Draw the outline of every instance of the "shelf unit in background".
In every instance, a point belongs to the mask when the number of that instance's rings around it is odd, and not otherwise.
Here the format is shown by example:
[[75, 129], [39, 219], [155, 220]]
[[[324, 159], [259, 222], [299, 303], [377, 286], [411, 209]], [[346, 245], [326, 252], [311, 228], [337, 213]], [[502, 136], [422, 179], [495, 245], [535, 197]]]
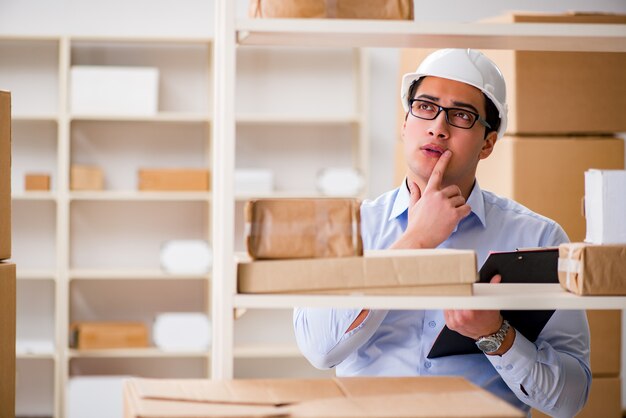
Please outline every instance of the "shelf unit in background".
[[[68, 323], [79, 320], [142, 320], [149, 326], [157, 313], [171, 311], [200, 311], [209, 313], [210, 275], [168, 275], [160, 270], [158, 253], [161, 242], [172, 239], [211, 239], [210, 216], [211, 192], [162, 193], [136, 191], [136, 172], [139, 167], [210, 167], [211, 157], [210, 124], [211, 38], [165, 39], [130, 37], [0, 37], [2, 88], [13, 92], [13, 258], [18, 266], [18, 345], [16, 414], [23, 415], [65, 417], [66, 387], [71, 376], [124, 373], [160, 377], [209, 377], [209, 350], [198, 353], [161, 353], [156, 349], [130, 352], [137, 365], [128, 363], [122, 355], [93, 356], [78, 354], [68, 346]], [[158, 114], [148, 117], [131, 117], [116, 114], [98, 115], [75, 114], [69, 107], [71, 65], [156, 66], [160, 73]], [[72, 163], [100, 165], [105, 173], [105, 191], [77, 192], [69, 190], [69, 170]], [[51, 192], [24, 192], [23, 178], [25, 172], [45, 172], [51, 175]]]
[[[451, 47], [561, 51], [593, 51], [626, 52], [626, 25], [506, 24], [453, 24], [379, 21], [296, 19], [236, 19], [235, 5], [226, 0], [218, 0], [216, 4], [214, 68], [214, 119], [213, 130], [214, 146], [213, 219], [215, 239], [222, 238], [221, 245], [214, 253], [212, 308], [214, 342], [212, 359], [212, 377], [219, 379], [237, 377], [236, 340], [235, 323], [231, 313], [236, 309], [274, 310], [278, 308], [288, 309], [296, 306], [341, 307], [371, 307], [392, 309], [429, 307], [441, 308], [489, 306], [493, 308], [512, 307], [532, 310], [538, 303], [536, 294], [529, 293], [520, 295], [492, 294], [469, 298], [447, 297], [409, 297], [237, 295], [235, 253], [238, 249], [236, 241], [230, 238], [237, 229], [237, 221], [232, 212], [232, 201], [241, 198], [227, 185], [232, 184], [239, 157], [238, 148], [240, 124], [236, 92], [239, 87], [234, 75], [238, 69], [239, 52], [250, 46], [283, 47], [333, 47], [337, 48], [372, 47], [423, 47], [428, 48]], [[600, 307], [626, 308], [626, 298], [590, 300], [569, 295], [555, 301], [550, 296], [564, 293], [558, 289], [552, 289], [552, 293], [541, 304], [569, 309]]]

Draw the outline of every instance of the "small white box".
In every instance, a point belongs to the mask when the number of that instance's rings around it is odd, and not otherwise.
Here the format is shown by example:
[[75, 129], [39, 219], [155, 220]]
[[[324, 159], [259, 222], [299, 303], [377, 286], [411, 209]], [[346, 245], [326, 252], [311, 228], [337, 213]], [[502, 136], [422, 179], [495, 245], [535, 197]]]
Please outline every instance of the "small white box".
[[626, 243], [626, 170], [599, 170], [593, 169], [585, 172], [585, 201], [586, 235], [585, 242], [595, 244], [619, 244]]
[[158, 97], [159, 69], [151, 67], [83, 66], [72, 66], [71, 71], [70, 108], [73, 113], [78, 115], [109, 114], [120, 115], [145, 116], [156, 115], [158, 108]]
[[154, 323], [152, 332], [154, 344], [163, 351], [203, 351], [208, 349], [211, 343], [211, 323], [206, 314], [198, 312], [170, 312], [168, 313], [161, 313], [157, 315]]
[[213, 256], [211, 248], [206, 240], [171, 240], [165, 242], [161, 247], [160, 256], [161, 266], [162, 270], [170, 274], [196, 274], [201, 275], [209, 272], [212, 265]]
[[123, 399], [123, 382], [132, 376], [117, 376], [79, 376], [71, 377], [67, 383], [66, 412], [67, 418], [123, 418], [124, 414]]
[[236, 169], [234, 175], [235, 189], [235, 193], [260, 195], [265, 194], [269, 194], [273, 192], [274, 186], [273, 171], [266, 169]]

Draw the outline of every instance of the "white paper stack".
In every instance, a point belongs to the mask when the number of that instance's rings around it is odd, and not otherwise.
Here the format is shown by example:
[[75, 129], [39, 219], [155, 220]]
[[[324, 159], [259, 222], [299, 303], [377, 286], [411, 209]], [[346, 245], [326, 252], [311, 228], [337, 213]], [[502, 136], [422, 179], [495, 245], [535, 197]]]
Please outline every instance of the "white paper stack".
[[235, 188], [235, 192], [241, 194], [257, 194], [255, 195], [269, 194], [273, 192], [274, 184], [273, 171], [266, 169], [236, 169], [234, 174]]
[[67, 394], [67, 418], [123, 418], [124, 414], [123, 407], [123, 382], [131, 376], [77, 376], [69, 378]]
[[153, 327], [153, 339], [156, 346], [165, 351], [204, 351], [209, 348], [211, 341], [211, 324], [206, 314], [202, 313], [188, 312], [173, 312], [157, 314]]
[[593, 169], [585, 172], [585, 192], [586, 242], [594, 244], [615, 244], [626, 243], [626, 170], [599, 170]]
[[75, 114], [104, 114], [144, 116], [156, 115], [158, 107], [159, 68], [148, 67], [85, 66], [72, 66], [71, 71], [71, 78], [70, 109]]
[[317, 187], [324, 195], [331, 196], [356, 196], [362, 189], [364, 184], [364, 180], [358, 171], [352, 168], [328, 168], [323, 170], [318, 174], [317, 181]]

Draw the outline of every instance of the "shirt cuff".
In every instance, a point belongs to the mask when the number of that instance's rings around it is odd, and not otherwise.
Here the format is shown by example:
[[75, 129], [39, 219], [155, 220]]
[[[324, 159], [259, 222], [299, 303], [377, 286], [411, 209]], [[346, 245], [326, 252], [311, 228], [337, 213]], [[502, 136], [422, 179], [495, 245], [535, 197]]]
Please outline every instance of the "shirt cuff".
[[520, 332], [516, 330], [514, 343], [507, 352], [500, 356], [496, 355], [488, 356], [487, 357], [498, 373], [507, 378], [517, 382], [521, 382], [532, 368], [537, 360], [537, 347], [525, 337]]

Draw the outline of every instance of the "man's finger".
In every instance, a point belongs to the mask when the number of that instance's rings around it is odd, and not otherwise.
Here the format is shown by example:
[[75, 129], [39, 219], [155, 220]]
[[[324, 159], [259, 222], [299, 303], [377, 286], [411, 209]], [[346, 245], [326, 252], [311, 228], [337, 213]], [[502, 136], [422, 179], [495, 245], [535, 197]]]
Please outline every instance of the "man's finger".
[[410, 194], [410, 203], [409, 207], [413, 207], [421, 197], [421, 193], [419, 188], [416, 183], [410, 180], [407, 181]]
[[450, 150], [446, 150], [441, 156], [438, 160], [432, 172], [426, 187], [426, 190], [434, 189], [437, 190], [440, 188], [443, 178], [444, 173], [451, 157], [452, 152]]
[[490, 281], [490, 283], [501, 283], [502, 278], [500, 274], [495, 274]]

